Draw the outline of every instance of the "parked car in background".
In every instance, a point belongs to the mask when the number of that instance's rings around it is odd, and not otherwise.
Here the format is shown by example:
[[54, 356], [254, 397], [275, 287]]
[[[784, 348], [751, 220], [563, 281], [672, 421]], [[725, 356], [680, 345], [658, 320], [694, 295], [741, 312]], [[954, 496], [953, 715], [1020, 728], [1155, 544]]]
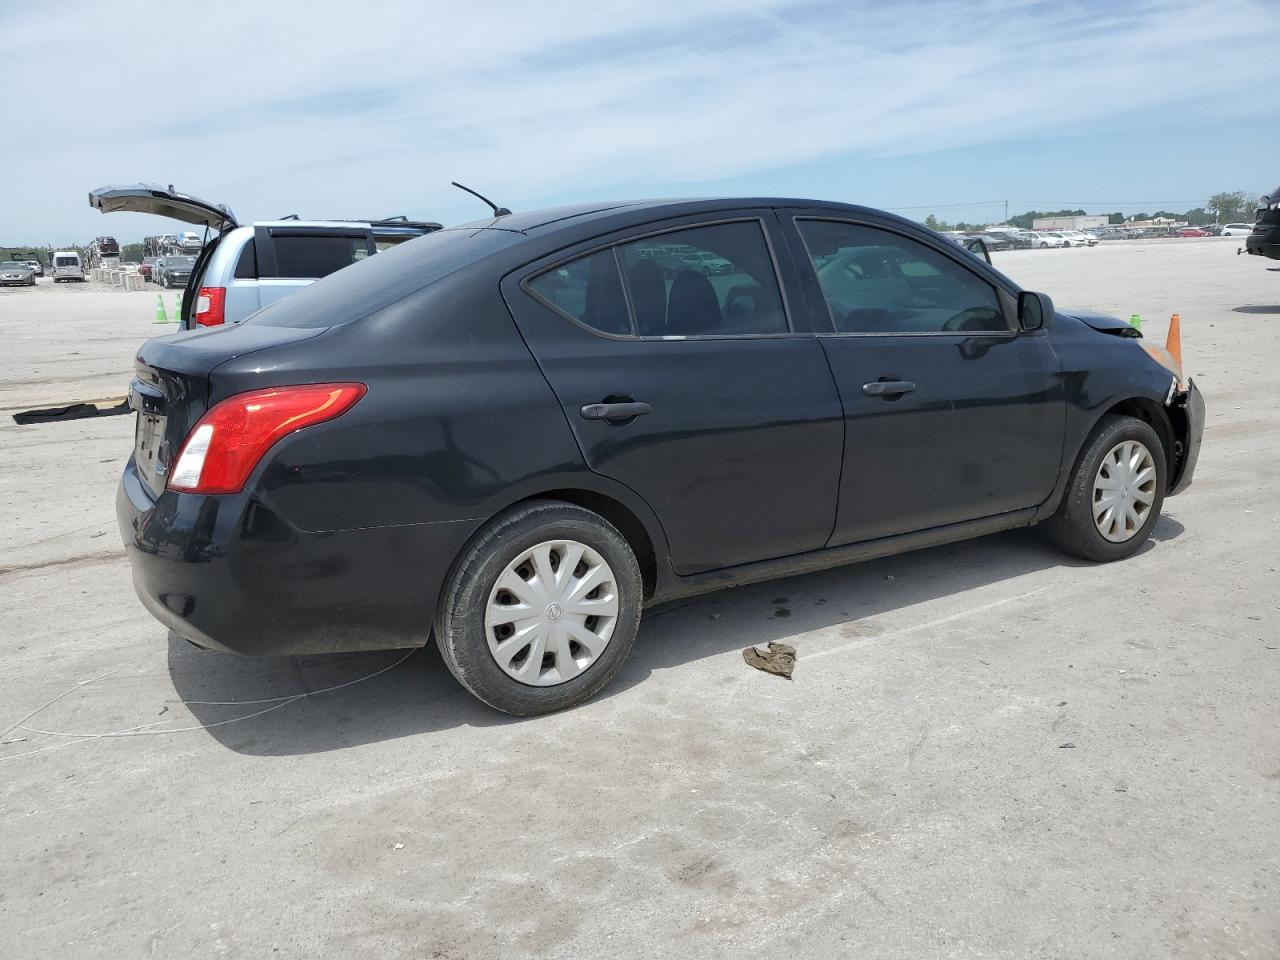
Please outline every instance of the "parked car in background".
[[86, 280], [83, 270], [83, 265], [80, 255], [75, 251], [54, 251], [52, 258], [52, 267], [53, 279], [55, 283], [66, 281], [82, 282]]
[[[479, 699], [509, 714], [542, 714], [584, 702], [617, 675], [631, 647], [647, 604], [1044, 522], [1060, 548], [1094, 562], [1125, 559], [1144, 547], [1166, 498], [1188, 488], [1200, 449], [1205, 404], [1176, 361], [1119, 318], [1062, 310], [917, 223], [866, 208], [801, 200], [727, 199], [587, 205], [490, 218], [423, 236], [389, 255], [371, 256], [255, 313], [239, 326], [153, 338], [139, 348], [128, 402], [137, 412], [135, 442], [117, 493], [117, 518], [140, 601], [159, 621], [200, 646], [249, 654], [290, 654], [438, 645], [448, 670]], [[710, 276], [690, 267], [668, 278], [646, 250], [674, 242], [735, 265], [733, 274]]]
[[1230, 223], [1223, 226], [1221, 235], [1234, 237], [1239, 236], [1248, 236], [1253, 230], [1253, 224], [1235, 223]]
[[1251, 232], [1246, 239], [1246, 250], [1248, 254], [1265, 256], [1272, 259], [1280, 259], [1280, 186], [1271, 193], [1262, 197], [1256, 213], [1256, 219]]
[[1197, 227], [1186, 227], [1177, 229], [1176, 236], [1184, 238], [1194, 238], [1205, 237], [1209, 235], [1203, 230]]
[[1068, 246], [1074, 247], [1091, 246], [1096, 245], [1097, 239], [1080, 231], [1072, 230], [1056, 231], [1061, 236], [1066, 240]]
[[147, 282], [154, 279], [153, 272], [155, 266], [160, 258], [152, 256], [148, 256], [143, 259], [138, 268], [139, 272]]
[[104, 187], [89, 194], [90, 205], [103, 212], [132, 211], [161, 215], [218, 231], [195, 259], [180, 319], [181, 329], [239, 323], [259, 309], [288, 296], [326, 276], [382, 251], [442, 228], [439, 223], [410, 221], [403, 217], [369, 221], [295, 220], [263, 221], [241, 225], [229, 208], [153, 185], [141, 184], [119, 187]]
[[1059, 248], [1069, 246], [1067, 240], [1059, 234], [1054, 232], [1036, 231], [1036, 238], [1034, 243], [1037, 248]]
[[0, 265], [0, 286], [35, 286], [36, 282], [34, 270], [25, 261], [2, 261]]
[[1002, 251], [1011, 249], [1012, 245], [1009, 240], [996, 234], [985, 232], [974, 232], [966, 234], [970, 239], [981, 239], [989, 251]]
[[1207, 236], [1219, 236], [1223, 235], [1223, 226], [1216, 224], [1206, 224], [1199, 227]]
[[691, 251], [680, 255], [678, 263], [678, 269], [691, 269], [707, 275], [730, 273], [734, 272], [734, 265], [724, 258], [702, 251]]
[[174, 287], [185, 287], [191, 276], [197, 257], [193, 255], [167, 255], [157, 259], [157, 264], [152, 268], [155, 275], [155, 281], [166, 289]]
[[1036, 235], [1033, 231], [1012, 229], [988, 229], [984, 233], [999, 237], [1009, 242], [1011, 249], [1029, 249], [1036, 246]]
[[45, 275], [44, 268], [41, 262], [37, 259], [30, 259], [25, 261], [28, 266], [32, 268], [35, 276], [42, 277]]

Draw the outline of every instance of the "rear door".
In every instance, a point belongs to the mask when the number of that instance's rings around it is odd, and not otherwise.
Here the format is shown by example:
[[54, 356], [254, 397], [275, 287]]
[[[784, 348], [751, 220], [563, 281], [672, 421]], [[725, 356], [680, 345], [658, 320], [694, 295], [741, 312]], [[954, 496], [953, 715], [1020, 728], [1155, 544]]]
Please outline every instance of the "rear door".
[[521, 331], [551, 385], [590, 468], [628, 486], [648, 502], [663, 523], [676, 573], [689, 574], [818, 549], [828, 540], [834, 522], [843, 433], [840, 400], [820, 344], [801, 324], [793, 323], [788, 288], [794, 291], [794, 270], [774, 257], [776, 222], [769, 211], [740, 211], [707, 218], [685, 218], [657, 233], [651, 225], [595, 240], [507, 276], [502, 290]]
[[1063, 447], [1065, 404], [1059, 365], [1045, 331], [1018, 333], [1015, 320], [1015, 298], [970, 255], [945, 243], [930, 243], [887, 222], [835, 219], [820, 212], [792, 211], [790, 235], [809, 296], [830, 331], [820, 335], [842, 398], [846, 425], [844, 464], [833, 545], [864, 541], [1002, 514], [1043, 503], [1056, 483]]
[[376, 253], [375, 239], [369, 225], [353, 224], [348, 227], [324, 227], [265, 225], [255, 226], [254, 246], [259, 306], [264, 307], [332, 273]]

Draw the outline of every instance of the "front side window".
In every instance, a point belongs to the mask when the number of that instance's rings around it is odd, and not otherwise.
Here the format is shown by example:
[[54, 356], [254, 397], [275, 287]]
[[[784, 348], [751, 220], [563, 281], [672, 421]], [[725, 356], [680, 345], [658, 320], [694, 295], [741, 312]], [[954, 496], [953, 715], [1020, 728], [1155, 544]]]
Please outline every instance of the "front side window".
[[670, 232], [620, 245], [618, 251], [639, 336], [666, 337], [775, 334], [788, 332], [788, 325], [772, 260], [761, 225], [756, 221], [743, 221]]
[[1006, 332], [1010, 331], [994, 287], [947, 256], [918, 241], [878, 228], [832, 221], [798, 220], [797, 225], [803, 238], [838, 333], [925, 333]]

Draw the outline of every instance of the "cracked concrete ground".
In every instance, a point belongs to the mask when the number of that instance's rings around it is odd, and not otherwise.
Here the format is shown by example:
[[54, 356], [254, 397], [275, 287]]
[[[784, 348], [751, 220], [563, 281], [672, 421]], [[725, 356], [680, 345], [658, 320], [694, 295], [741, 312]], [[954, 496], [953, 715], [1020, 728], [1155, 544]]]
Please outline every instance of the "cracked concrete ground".
[[[0, 955], [7, 957], [539, 957], [1180, 958], [1280, 956], [1280, 516], [1275, 479], [1280, 473], [1280, 274], [1221, 240], [1184, 240], [997, 255], [998, 267], [1062, 303], [1144, 315], [1146, 333], [1162, 339], [1170, 311], [1181, 312], [1186, 363], [1205, 393], [1210, 417], [1195, 485], [1169, 503], [1151, 546], [1129, 562], [1097, 567], [1063, 558], [1030, 530], [718, 594], [650, 615], [619, 682], [582, 709], [530, 721], [495, 715], [459, 689], [433, 652], [247, 661], [198, 651], [167, 636], [134, 599], [111, 513], [114, 484], [132, 443], [127, 416], [18, 428], [7, 417], [16, 408], [123, 395], [137, 341], [152, 334], [155, 297], [84, 286], [0, 291], [0, 524]], [[739, 650], [776, 639], [798, 648], [794, 683], [748, 669]], [[56, 697], [19, 729], [9, 726]]]

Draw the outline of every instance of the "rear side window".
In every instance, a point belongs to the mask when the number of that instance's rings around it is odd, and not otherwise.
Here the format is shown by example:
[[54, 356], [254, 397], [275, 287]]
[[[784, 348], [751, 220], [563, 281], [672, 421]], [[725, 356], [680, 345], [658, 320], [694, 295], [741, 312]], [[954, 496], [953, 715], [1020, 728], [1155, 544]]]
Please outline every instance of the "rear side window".
[[244, 246], [237, 260], [234, 276], [237, 279], [256, 279], [257, 275], [256, 258], [256, 242], [251, 238]]
[[647, 337], [742, 336], [787, 333], [789, 327], [772, 258], [761, 224], [755, 220], [696, 227], [652, 236], [597, 251], [537, 275], [526, 284], [538, 298], [579, 323], [606, 334]]
[[886, 230], [843, 222], [799, 220], [798, 224], [837, 332], [889, 334], [898, 333], [1006, 332], [1010, 331], [994, 287], [957, 262], [925, 244]]
[[649, 337], [784, 334], [788, 327], [773, 263], [761, 226], [756, 220], [705, 226], [667, 233], [624, 244], [618, 248], [639, 335]]
[[368, 256], [368, 248], [365, 236], [330, 236], [274, 235], [272, 241], [276, 264], [275, 276], [281, 278], [316, 279], [324, 277]]
[[529, 287], [540, 299], [572, 319], [593, 329], [612, 335], [628, 335], [633, 333], [613, 249], [607, 248], [540, 274], [529, 282]]

